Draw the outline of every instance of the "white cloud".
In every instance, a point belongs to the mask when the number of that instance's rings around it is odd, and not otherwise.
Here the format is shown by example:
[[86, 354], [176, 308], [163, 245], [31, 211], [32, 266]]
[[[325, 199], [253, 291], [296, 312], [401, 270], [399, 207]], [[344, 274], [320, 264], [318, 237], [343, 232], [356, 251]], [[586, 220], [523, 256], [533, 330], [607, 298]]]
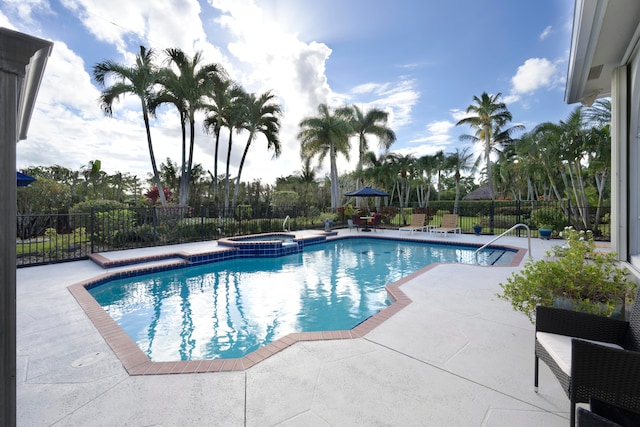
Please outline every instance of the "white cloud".
[[512, 95], [525, 94], [533, 92], [541, 88], [553, 86], [557, 78], [558, 70], [557, 65], [545, 58], [531, 58], [526, 60], [524, 64], [518, 67], [516, 74], [512, 78]]
[[455, 126], [455, 124], [449, 121], [436, 121], [438, 122], [433, 122], [428, 124], [426, 129], [430, 132], [434, 134], [445, 134]]
[[202, 48], [196, 48], [197, 43], [205, 39], [205, 35], [200, 17], [200, 4], [196, 1], [155, 0], [151, 2], [133, 2], [129, 0], [112, 0], [101, 2], [93, 0], [62, 0], [62, 5], [71, 10], [79, 17], [83, 24], [97, 39], [114, 45], [121, 54], [126, 55], [128, 51], [128, 38], [135, 35], [139, 40], [147, 41], [155, 49], [162, 50], [168, 47], [178, 47], [188, 52]]
[[541, 40], [545, 40], [553, 31], [551, 26], [547, 26], [540, 35], [539, 38]]
[[465, 118], [470, 116], [472, 115], [465, 112], [467, 111], [463, 110], [457, 109], [453, 109], [449, 111], [452, 117], [455, 121], [456, 123]]
[[502, 99], [507, 104], [521, 102], [524, 108], [529, 108], [529, 100], [524, 100], [523, 95], [529, 95], [541, 89], [552, 89], [558, 86], [562, 83], [564, 78], [560, 66], [563, 60], [553, 62], [545, 58], [530, 58], [525, 61], [523, 65], [519, 66], [515, 74], [511, 80], [511, 92]]
[[31, 23], [33, 22], [32, 14], [37, 11], [40, 12], [50, 12], [49, 2], [44, 0], [3, 0], [4, 5], [11, 11], [15, 13], [22, 22]]
[[[414, 80], [400, 77], [395, 81], [362, 84], [343, 94], [334, 92], [329, 85], [325, 71], [332, 50], [323, 43], [302, 41], [296, 33], [288, 32], [275, 21], [265, 18], [261, 9], [251, 0], [209, 0], [209, 4], [191, 0], [180, 1], [160, 0], [151, 3], [122, 0], [99, 2], [88, 0], [62, 0], [62, 4], [73, 13], [96, 39], [114, 46], [123, 57], [110, 58], [121, 63], [132, 63], [141, 43], [160, 51], [168, 47], [179, 47], [189, 54], [202, 50], [205, 62], [221, 62], [231, 76], [251, 92], [273, 91], [284, 110], [280, 134], [282, 157], [274, 161], [262, 137], [252, 143], [242, 174], [243, 181], [258, 179], [271, 184], [276, 178], [300, 170], [298, 124], [304, 117], [315, 114], [320, 102], [334, 106], [355, 103], [365, 109], [376, 107], [389, 112], [389, 126], [395, 130], [411, 123], [413, 109], [420, 96]], [[58, 164], [76, 169], [90, 160], [100, 159], [104, 170], [110, 173], [120, 170], [144, 177], [151, 170], [145, 132], [138, 98], [127, 95], [114, 104], [113, 118], [105, 117], [97, 105], [98, 92], [87, 71], [95, 64], [85, 64], [80, 56], [61, 41], [55, 41], [54, 50], [46, 69], [27, 142], [18, 146], [18, 166]], [[150, 124], [157, 164], [167, 159], [180, 160], [180, 133], [177, 115], [171, 107], [165, 107]], [[196, 126], [195, 162], [213, 172], [213, 137], [202, 133], [202, 115]], [[231, 157], [231, 175], [236, 174], [246, 139], [244, 134], [235, 134]], [[223, 173], [226, 163], [228, 134], [223, 130], [219, 152], [218, 172]], [[202, 18], [213, 15], [209, 7], [216, 7], [217, 20], [207, 22], [212, 38], [207, 40]], [[350, 163], [340, 162], [341, 173], [353, 170], [357, 157], [355, 150]], [[215, 46], [216, 40], [224, 40], [226, 45]], [[74, 90], [60, 90], [71, 83]], [[320, 176], [329, 167], [326, 161]]]

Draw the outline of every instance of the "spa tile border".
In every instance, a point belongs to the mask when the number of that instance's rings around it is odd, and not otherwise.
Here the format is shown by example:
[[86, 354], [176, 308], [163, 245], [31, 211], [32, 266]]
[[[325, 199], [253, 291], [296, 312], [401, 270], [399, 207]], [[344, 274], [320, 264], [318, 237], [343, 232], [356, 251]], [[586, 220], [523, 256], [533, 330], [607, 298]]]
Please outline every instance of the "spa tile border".
[[[410, 298], [400, 289], [402, 285], [414, 279], [440, 264], [431, 264], [393, 283], [386, 286], [391, 304], [359, 324], [350, 330], [291, 333], [241, 358], [185, 361], [152, 362], [138, 346], [99, 304], [87, 290], [110, 280], [190, 266], [193, 259], [203, 262], [233, 258], [237, 256], [236, 249], [228, 249], [199, 255], [179, 254], [146, 257], [146, 261], [157, 261], [177, 256], [185, 259], [174, 263], [119, 272], [107, 273], [82, 282], [70, 285], [68, 289], [131, 376], [239, 371], [247, 369], [298, 342], [362, 338], [412, 302]], [[110, 261], [99, 254], [93, 254], [97, 263], [101, 262], [110, 267], [137, 263], [142, 259]], [[518, 266], [526, 254], [526, 249], [503, 246], [489, 246], [501, 249], [508, 249], [516, 252], [509, 266]], [[417, 240], [424, 242], [477, 247], [477, 245], [454, 242], [448, 243], [429, 240]], [[377, 236], [365, 236], [370, 238], [413, 241], [417, 239]], [[348, 239], [361, 236], [341, 236], [330, 240]], [[461, 266], [472, 266], [465, 264], [457, 264]]]

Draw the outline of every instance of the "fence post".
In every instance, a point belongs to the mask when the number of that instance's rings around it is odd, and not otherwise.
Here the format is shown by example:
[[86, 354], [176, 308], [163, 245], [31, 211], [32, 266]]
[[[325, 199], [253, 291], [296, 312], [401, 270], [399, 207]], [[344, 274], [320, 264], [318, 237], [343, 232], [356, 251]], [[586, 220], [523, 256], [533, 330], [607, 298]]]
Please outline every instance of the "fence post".
[[494, 223], [495, 217], [494, 219], [495, 213], [495, 201], [493, 200], [491, 201], [490, 210], [490, 233], [493, 234], [494, 234]]
[[201, 203], [200, 207], [200, 211], [199, 214], [201, 225], [201, 230], [200, 235], [203, 241], [204, 240], [209, 240], [210, 238], [210, 236], [205, 236], [204, 219], [204, 207]]
[[94, 238], [95, 240], [94, 232], [95, 228], [94, 213], [94, 209], [92, 206], [90, 209], [90, 226], [91, 246], [91, 252], [93, 255], [94, 251]]
[[[522, 200], [518, 199], [516, 201], [516, 224], [518, 224], [522, 222], [521, 219], [521, 201]], [[516, 233], [517, 237], [521, 237], [521, 230], [519, 227], [516, 231]]]

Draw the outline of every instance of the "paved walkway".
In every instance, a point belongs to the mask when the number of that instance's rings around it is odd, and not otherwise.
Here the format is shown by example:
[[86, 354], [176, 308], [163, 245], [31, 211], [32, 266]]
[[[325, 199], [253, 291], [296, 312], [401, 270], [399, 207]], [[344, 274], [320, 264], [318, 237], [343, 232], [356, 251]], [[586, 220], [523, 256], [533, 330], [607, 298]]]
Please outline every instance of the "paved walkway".
[[[537, 425], [560, 426], [567, 425], [569, 402], [545, 364], [541, 364], [540, 394], [533, 392], [533, 326], [524, 315], [514, 312], [509, 303], [496, 297], [500, 286], [518, 267], [481, 267], [452, 264], [438, 265], [400, 287], [413, 302], [360, 339], [299, 342], [244, 371], [143, 376], [130, 376], [66, 287], [102, 274], [106, 271], [91, 261], [82, 261], [21, 269], [17, 270], [17, 377], [18, 425], [23, 426], [262, 426], [269, 425], [308, 426], [384, 425], [511, 426]], [[168, 252], [211, 252], [215, 241], [170, 247], [142, 249], [102, 254], [111, 259], [151, 256]], [[534, 258], [542, 258], [552, 243], [532, 238]], [[445, 238], [450, 242], [487, 242], [488, 236], [461, 235]], [[500, 244], [527, 248], [527, 239], [504, 237]], [[386, 230], [379, 235], [409, 237], [409, 233]]]

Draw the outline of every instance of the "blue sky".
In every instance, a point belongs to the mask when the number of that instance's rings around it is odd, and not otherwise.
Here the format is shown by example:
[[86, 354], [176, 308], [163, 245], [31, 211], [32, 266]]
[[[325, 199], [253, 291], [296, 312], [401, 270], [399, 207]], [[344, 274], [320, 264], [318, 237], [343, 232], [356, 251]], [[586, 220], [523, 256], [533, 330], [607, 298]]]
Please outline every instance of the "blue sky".
[[[315, 113], [319, 102], [337, 106], [354, 103], [364, 109], [375, 107], [386, 110], [398, 139], [391, 151], [420, 156], [441, 150], [451, 152], [470, 143], [459, 142], [459, 135], [473, 132], [467, 127], [454, 127], [476, 95], [501, 92], [515, 123], [530, 129], [543, 121], [563, 121], [574, 107], [563, 102], [574, 3], [568, 0], [515, 1], [511, 0], [392, 1], [338, 0], [157, 0], [150, 2], [123, 0], [98, 1], [94, 0], [4, 0], [0, 5], [0, 25], [55, 42], [45, 73], [27, 140], [18, 143], [18, 167], [59, 164], [74, 169], [100, 158], [104, 171], [129, 172], [145, 178], [151, 169], [138, 100], [128, 96], [115, 105], [113, 118], [104, 117], [98, 106], [99, 89], [90, 77], [94, 63], [107, 59], [130, 64], [141, 44], [161, 52], [166, 48], [179, 47], [189, 54], [202, 51], [206, 62], [218, 62], [250, 92], [274, 91], [284, 110], [281, 133], [282, 156], [274, 160], [263, 139], [253, 142], [242, 175], [243, 180], [261, 179], [265, 184], [300, 170], [299, 144], [296, 137], [300, 120]], [[151, 124], [156, 158], [180, 160], [180, 133], [177, 112], [166, 107]], [[198, 130], [195, 161], [213, 171], [213, 138]], [[235, 136], [231, 159], [232, 175], [236, 172], [246, 136]], [[356, 144], [350, 162], [343, 159], [338, 164], [340, 174], [355, 169]], [[227, 160], [221, 155], [219, 171]]]

